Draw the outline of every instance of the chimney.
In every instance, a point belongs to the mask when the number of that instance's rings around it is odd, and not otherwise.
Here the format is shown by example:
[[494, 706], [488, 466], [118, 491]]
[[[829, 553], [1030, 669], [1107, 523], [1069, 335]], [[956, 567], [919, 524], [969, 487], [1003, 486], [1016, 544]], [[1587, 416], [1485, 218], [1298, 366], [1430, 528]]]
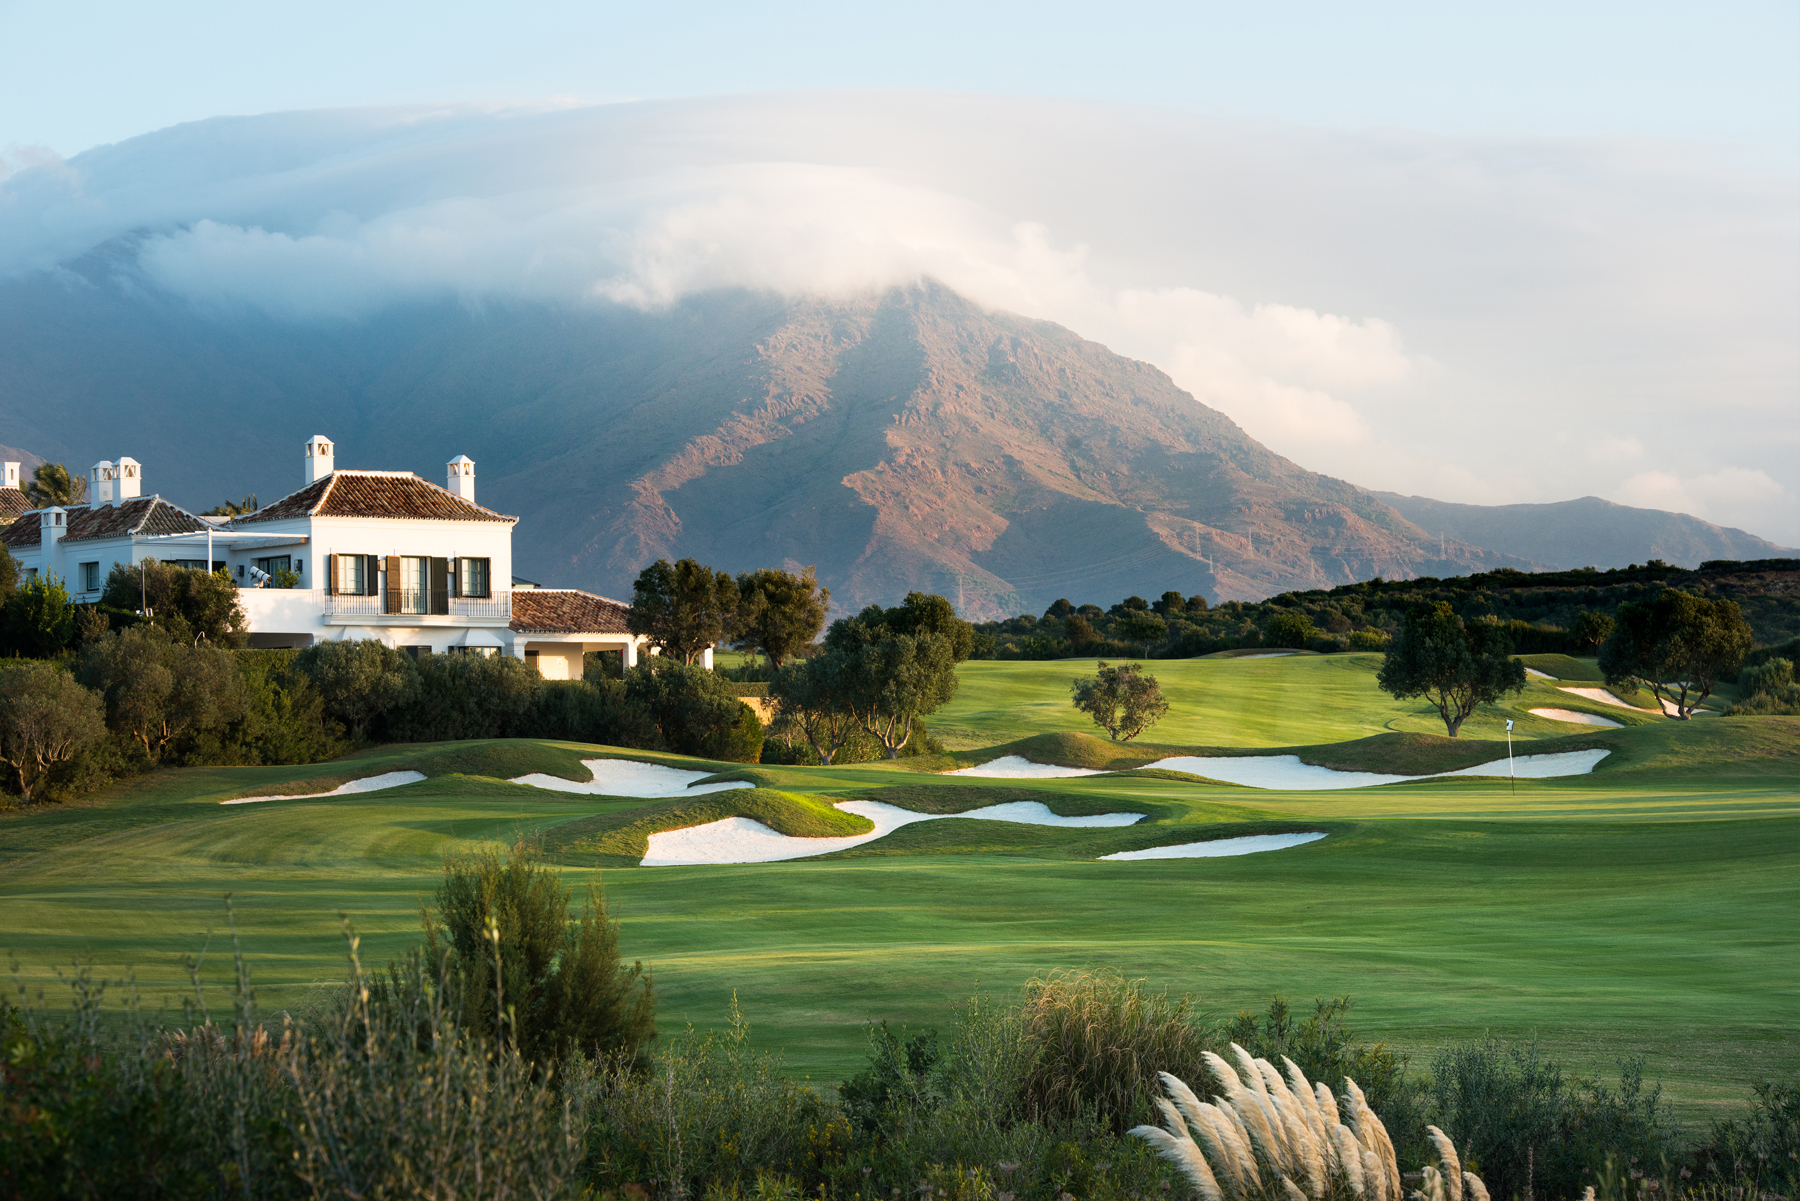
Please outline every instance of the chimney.
[[17, 490], [21, 488], [21, 463], [8, 461], [0, 465], [4, 473], [3, 481], [0, 481], [0, 487]]
[[447, 463], [447, 490], [470, 503], [475, 503], [475, 463], [465, 455], [459, 455]]
[[309, 485], [334, 473], [334, 445], [322, 435], [315, 435], [306, 442], [305, 483]]
[[114, 500], [115, 465], [109, 461], [102, 460], [93, 465], [90, 469], [88, 481], [88, 495], [87, 502], [90, 508], [110, 507]]
[[141, 497], [142, 471], [141, 465], [134, 459], [122, 456], [115, 465], [115, 497], [120, 501]]
[[66, 511], [60, 507], [51, 507], [40, 512], [41, 545], [44, 551], [47, 563], [66, 531]]

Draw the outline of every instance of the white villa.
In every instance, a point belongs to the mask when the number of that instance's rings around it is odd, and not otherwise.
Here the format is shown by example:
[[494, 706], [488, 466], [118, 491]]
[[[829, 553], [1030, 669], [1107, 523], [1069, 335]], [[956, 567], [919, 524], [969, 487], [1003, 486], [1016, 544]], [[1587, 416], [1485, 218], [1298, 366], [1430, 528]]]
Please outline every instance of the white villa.
[[626, 631], [626, 605], [588, 592], [527, 585], [512, 575], [511, 538], [517, 520], [475, 503], [475, 464], [464, 455], [449, 460], [442, 488], [410, 472], [337, 469], [332, 441], [317, 435], [305, 444], [304, 487], [255, 512], [229, 518], [199, 517], [154, 494], [142, 495], [142, 465], [132, 458], [96, 463], [89, 474], [86, 504], [33, 510], [20, 487], [19, 463], [0, 466], [0, 539], [18, 562], [24, 579], [44, 574], [62, 579], [77, 602], [97, 602], [115, 564], [135, 565], [147, 559], [228, 573], [238, 584], [254, 647], [303, 647], [322, 640], [372, 638], [413, 653], [509, 654], [533, 662], [547, 679], [580, 679], [586, 651], [620, 651], [626, 666], [634, 665], [646, 639]]

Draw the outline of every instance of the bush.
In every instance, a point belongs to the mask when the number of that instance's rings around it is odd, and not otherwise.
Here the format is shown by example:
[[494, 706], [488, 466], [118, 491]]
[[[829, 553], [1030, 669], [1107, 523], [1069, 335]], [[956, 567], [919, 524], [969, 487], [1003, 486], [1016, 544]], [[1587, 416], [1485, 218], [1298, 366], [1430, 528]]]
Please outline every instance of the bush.
[[1575, 1197], [1611, 1159], [1656, 1164], [1673, 1149], [1673, 1137], [1657, 1088], [1643, 1088], [1640, 1062], [1625, 1062], [1616, 1092], [1594, 1081], [1566, 1081], [1557, 1065], [1541, 1060], [1535, 1047], [1504, 1047], [1493, 1041], [1448, 1049], [1433, 1062], [1431, 1089], [1439, 1124], [1475, 1163], [1493, 1196]]
[[13, 769], [8, 783], [26, 803], [42, 799], [58, 775], [78, 764], [83, 756], [106, 737], [100, 701], [57, 664], [15, 662], [0, 666], [0, 762]]
[[386, 709], [381, 727], [392, 741], [423, 742], [511, 737], [525, 726], [544, 681], [535, 667], [510, 655], [426, 654], [411, 663], [415, 683], [405, 700]]
[[0, 609], [0, 649], [13, 655], [31, 658], [47, 658], [55, 655], [68, 645], [75, 633], [75, 607], [62, 583], [53, 577], [41, 574], [13, 591]]
[[1783, 658], [1769, 658], [1740, 672], [1739, 683], [1746, 698], [1724, 710], [1727, 716], [1800, 715], [1800, 685], [1796, 684], [1793, 660]]
[[238, 660], [229, 650], [177, 640], [161, 626], [142, 625], [103, 636], [84, 648], [79, 668], [80, 680], [104, 699], [107, 725], [128, 753], [136, 753], [148, 764], [182, 760], [182, 751], [197, 737], [213, 735], [244, 717], [250, 703]]
[[517, 732], [517, 736], [575, 741], [652, 750], [664, 749], [661, 736], [646, 707], [627, 698], [624, 681], [592, 673], [583, 681], [545, 681], [538, 690], [532, 707]]
[[1268, 621], [1263, 633], [1263, 645], [1274, 648], [1307, 649], [1323, 634], [1307, 616], [1301, 613], [1287, 611], [1277, 613]]
[[1713, 1123], [1709, 1138], [1694, 1157], [1704, 1179], [1734, 1185], [1749, 1184], [1748, 1195], [1765, 1197], [1772, 1193], [1792, 1198], [1800, 1193], [1800, 1084], [1783, 1084], [1765, 1081], [1754, 1086], [1754, 1105], [1748, 1117]]
[[[654, 986], [640, 963], [624, 968], [617, 947], [617, 924], [610, 921], [599, 887], [589, 884], [586, 913], [572, 923], [559, 872], [544, 861], [539, 845], [521, 841], [502, 854], [492, 847], [446, 861], [437, 897], [437, 920], [427, 923], [427, 954], [434, 963], [442, 956], [459, 985], [462, 1007], [458, 1017], [460, 1027], [515, 1047], [528, 1061], [545, 1065], [573, 1052], [639, 1068], [654, 1033]], [[440, 950], [438, 923], [449, 941]]]
[[730, 692], [728, 683], [703, 668], [689, 666], [658, 656], [626, 672], [625, 695], [628, 700], [642, 707], [656, 728], [665, 747], [678, 753], [741, 762], [758, 762], [762, 746], [760, 719]]
[[1381, 652], [1386, 650], [1390, 642], [1390, 637], [1385, 631], [1371, 628], [1353, 631], [1348, 636], [1346, 640], [1347, 649], [1353, 652]]
[[297, 654], [294, 667], [308, 678], [324, 700], [325, 715], [347, 727], [352, 738], [361, 742], [371, 723], [412, 700], [418, 689], [417, 674], [408, 656], [374, 639], [322, 642], [306, 648]]
[[225, 573], [191, 569], [146, 559], [136, 565], [116, 563], [109, 572], [99, 604], [100, 610], [134, 617], [141, 612], [153, 615], [154, 623], [168, 631], [175, 641], [191, 643], [198, 638], [225, 648], [243, 647], [247, 640], [248, 624], [234, 583]]

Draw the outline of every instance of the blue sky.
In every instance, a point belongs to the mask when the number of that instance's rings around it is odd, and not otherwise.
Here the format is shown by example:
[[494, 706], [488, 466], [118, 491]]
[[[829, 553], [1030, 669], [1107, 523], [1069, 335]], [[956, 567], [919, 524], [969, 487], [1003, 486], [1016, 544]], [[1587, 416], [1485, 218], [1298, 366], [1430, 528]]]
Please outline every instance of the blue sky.
[[588, 102], [811, 88], [920, 88], [1147, 103], [1207, 114], [1283, 119], [1309, 125], [1387, 126], [1442, 132], [1642, 135], [1748, 144], [1800, 164], [1800, 5], [1788, 2], [1447, 4], [1439, 3], [986, 3], [641, 4], [400, 2], [220, 3], [109, 3], [0, 1], [0, 146], [45, 146], [66, 157], [97, 144], [208, 116], [352, 105], [559, 97]]

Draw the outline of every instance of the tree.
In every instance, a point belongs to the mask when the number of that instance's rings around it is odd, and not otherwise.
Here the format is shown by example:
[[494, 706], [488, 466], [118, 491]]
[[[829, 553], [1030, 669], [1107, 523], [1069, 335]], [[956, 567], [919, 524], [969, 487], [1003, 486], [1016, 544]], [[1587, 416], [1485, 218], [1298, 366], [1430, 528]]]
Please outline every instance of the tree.
[[1321, 632], [1305, 614], [1291, 611], [1275, 613], [1265, 628], [1262, 641], [1264, 646], [1297, 649], [1305, 649], [1322, 636]]
[[1586, 611], [1578, 618], [1569, 634], [1581, 648], [1594, 653], [1611, 635], [1616, 625], [1615, 619], [1609, 615], [1593, 611]]
[[1598, 663], [1608, 683], [1635, 682], [1650, 689], [1667, 715], [1677, 720], [1689, 720], [1695, 708], [1712, 694], [1719, 676], [1735, 670], [1752, 644], [1752, 633], [1737, 604], [1728, 600], [1714, 601], [1667, 588], [1651, 600], [1626, 603], [1620, 607], [1616, 628], [1600, 648]]
[[1078, 678], [1072, 681], [1073, 704], [1079, 710], [1086, 713], [1116, 742], [1129, 741], [1157, 722], [1167, 713], [1169, 706], [1155, 677], [1143, 673], [1137, 664], [1110, 666], [1102, 660], [1093, 679]]
[[75, 605], [60, 580], [46, 574], [41, 574], [13, 592], [0, 612], [0, 634], [8, 650], [25, 657], [42, 658], [54, 655], [68, 645], [75, 632]]
[[881, 743], [889, 758], [897, 758], [913, 734], [916, 719], [934, 711], [953, 697], [957, 688], [956, 664], [968, 658], [974, 647], [974, 627], [956, 617], [953, 606], [944, 597], [913, 592], [900, 605], [888, 610], [871, 604], [855, 616], [834, 622], [825, 639], [826, 656], [835, 656], [842, 701], [865, 731]]
[[63, 464], [46, 462], [34, 467], [32, 480], [26, 484], [24, 491], [34, 508], [63, 507], [84, 503], [86, 496], [86, 477], [81, 475], [73, 475]]
[[1065, 629], [1071, 649], [1078, 649], [1098, 640], [1098, 636], [1087, 618], [1077, 613], [1072, 613], [1065, 619]]
[[1186, 611], [1187, 603], [1181, 592], [1177, 591], [1165, 591], [1160, 598], [1151, 605], [1152, 610], [1165, 618], [1180, 615]]
[[417, 675], [410, 660], [402, 652], [371, 639], [321, 642], [303, 650], [296, 656], [295, 667], [311, 681], [321, 696], [328, 716], [344, 724], [356, 740], [361, 741], [370, 723], [415, 697], [418, 687]]
[[[589, 883], [586, 912], [572, 922], [559, 870], [544, 861], [538, 844], [520, 841], [503, 855], [493, 846], [446, 862], [437, 897], [437, 918], [426, 922], [428, 952], [456, 978], [465, 1028], [514, 1046], [526, 1060], [548, 1065], [572, 1052], [641, 1068], [649, 1042], [655, 1038], [653, 982], [641, 963], [625, 968], [618, 950], [618, 926], [609, 916], [600, 887]], [[439, 944], [440, 925], [448, 945]]]
[[808, 565], [800, 575], [777, 569], [765, 569], [737, 576], [739, 592], [738, 631], [733, 645], [742, 650], [756, 650], [767, 656], [776, 670], [800, 647], [810, 644], [824, 627], [830, 601], [830, 590], [818, 588], [815, 568]]
[[12, 768], [21, 799], [30, 804], [35, 789], [57, 765], [72, 760], [106, 736], [99, 700], [56, 665], [36, 663], [0, 664], [0, 760]]
[[6, 547], [0, 544], [0, 611], [18, 588], [19, 568], [17, 562]]
[[259, 510], [260, 506], [256, 493], [252, 493], [239, 502], [227, 501], [199, 515], [203, 516], [236, 516], [255, 512]]
[[248, 642], [248, 622], [235, 584], [226, 573], [186, 568], [148, 558], [136, 564], [116, 563], [109, 572], [101, 595], [101, 607], [116, 611], [145, 613], [148, 620], [168, 631], [174, 639], [190, 643], [200, 639], [225, 647], [241, 648]]
[[99, 638], [85, 647], [79, 671], [82, 682], [103, 698], [109, 728], [137, 742], [150, 762], [160, 762], [176, 740], [200, 731], [218, 728], [243, 716], [249, 701], [234, 656], [218, 648], [175, 641], [167, 631], [151, 626], [139, 626]]
[[1457, 737], [1461, 726], [1479, 704], [1494, 702], [1507, 693], [1522, 690], [1527, 682], [1523, 665], [1511, 657], [1511, 644], [1502, 630], [1494, 623], [1479, 621], [1466, 626], [1445, 601], [1415, 609], [1408, 615], [1406, 624], [1386, 654], [1376, 680], [1379, 686], [1397, 699], [1423, 696], [1437, 708], [1451, 738]]
[[679, 657], [684, 664], [690, 664], [707, 649], [734, 634], [740, 596], [738, 585], [728, 572], [713, 570], [690, 558], [673, 564], [661, 559], [642, 570], [634, 584], [633, 601], [627, 615], [628, 631], [645, 636], [660, 653]]
[[1159, 642], [1168, 636], [1168, 627], [1164, 618], [1151, 611], [1133, 610], [1122, 617], [1119, 623], [1119, 630], [1132, 642], [1146, 643]]
[[768, 690], [778, 709], [770, 732], [786, 737], [793, 732], [804, 738], [825, 766], [830, 766], [837, 754], [862, 727], [851, 707], [852, 698], [843, 675], [848, 661], [844, 655], [828, 655], [796, 661], [781, 667]]

